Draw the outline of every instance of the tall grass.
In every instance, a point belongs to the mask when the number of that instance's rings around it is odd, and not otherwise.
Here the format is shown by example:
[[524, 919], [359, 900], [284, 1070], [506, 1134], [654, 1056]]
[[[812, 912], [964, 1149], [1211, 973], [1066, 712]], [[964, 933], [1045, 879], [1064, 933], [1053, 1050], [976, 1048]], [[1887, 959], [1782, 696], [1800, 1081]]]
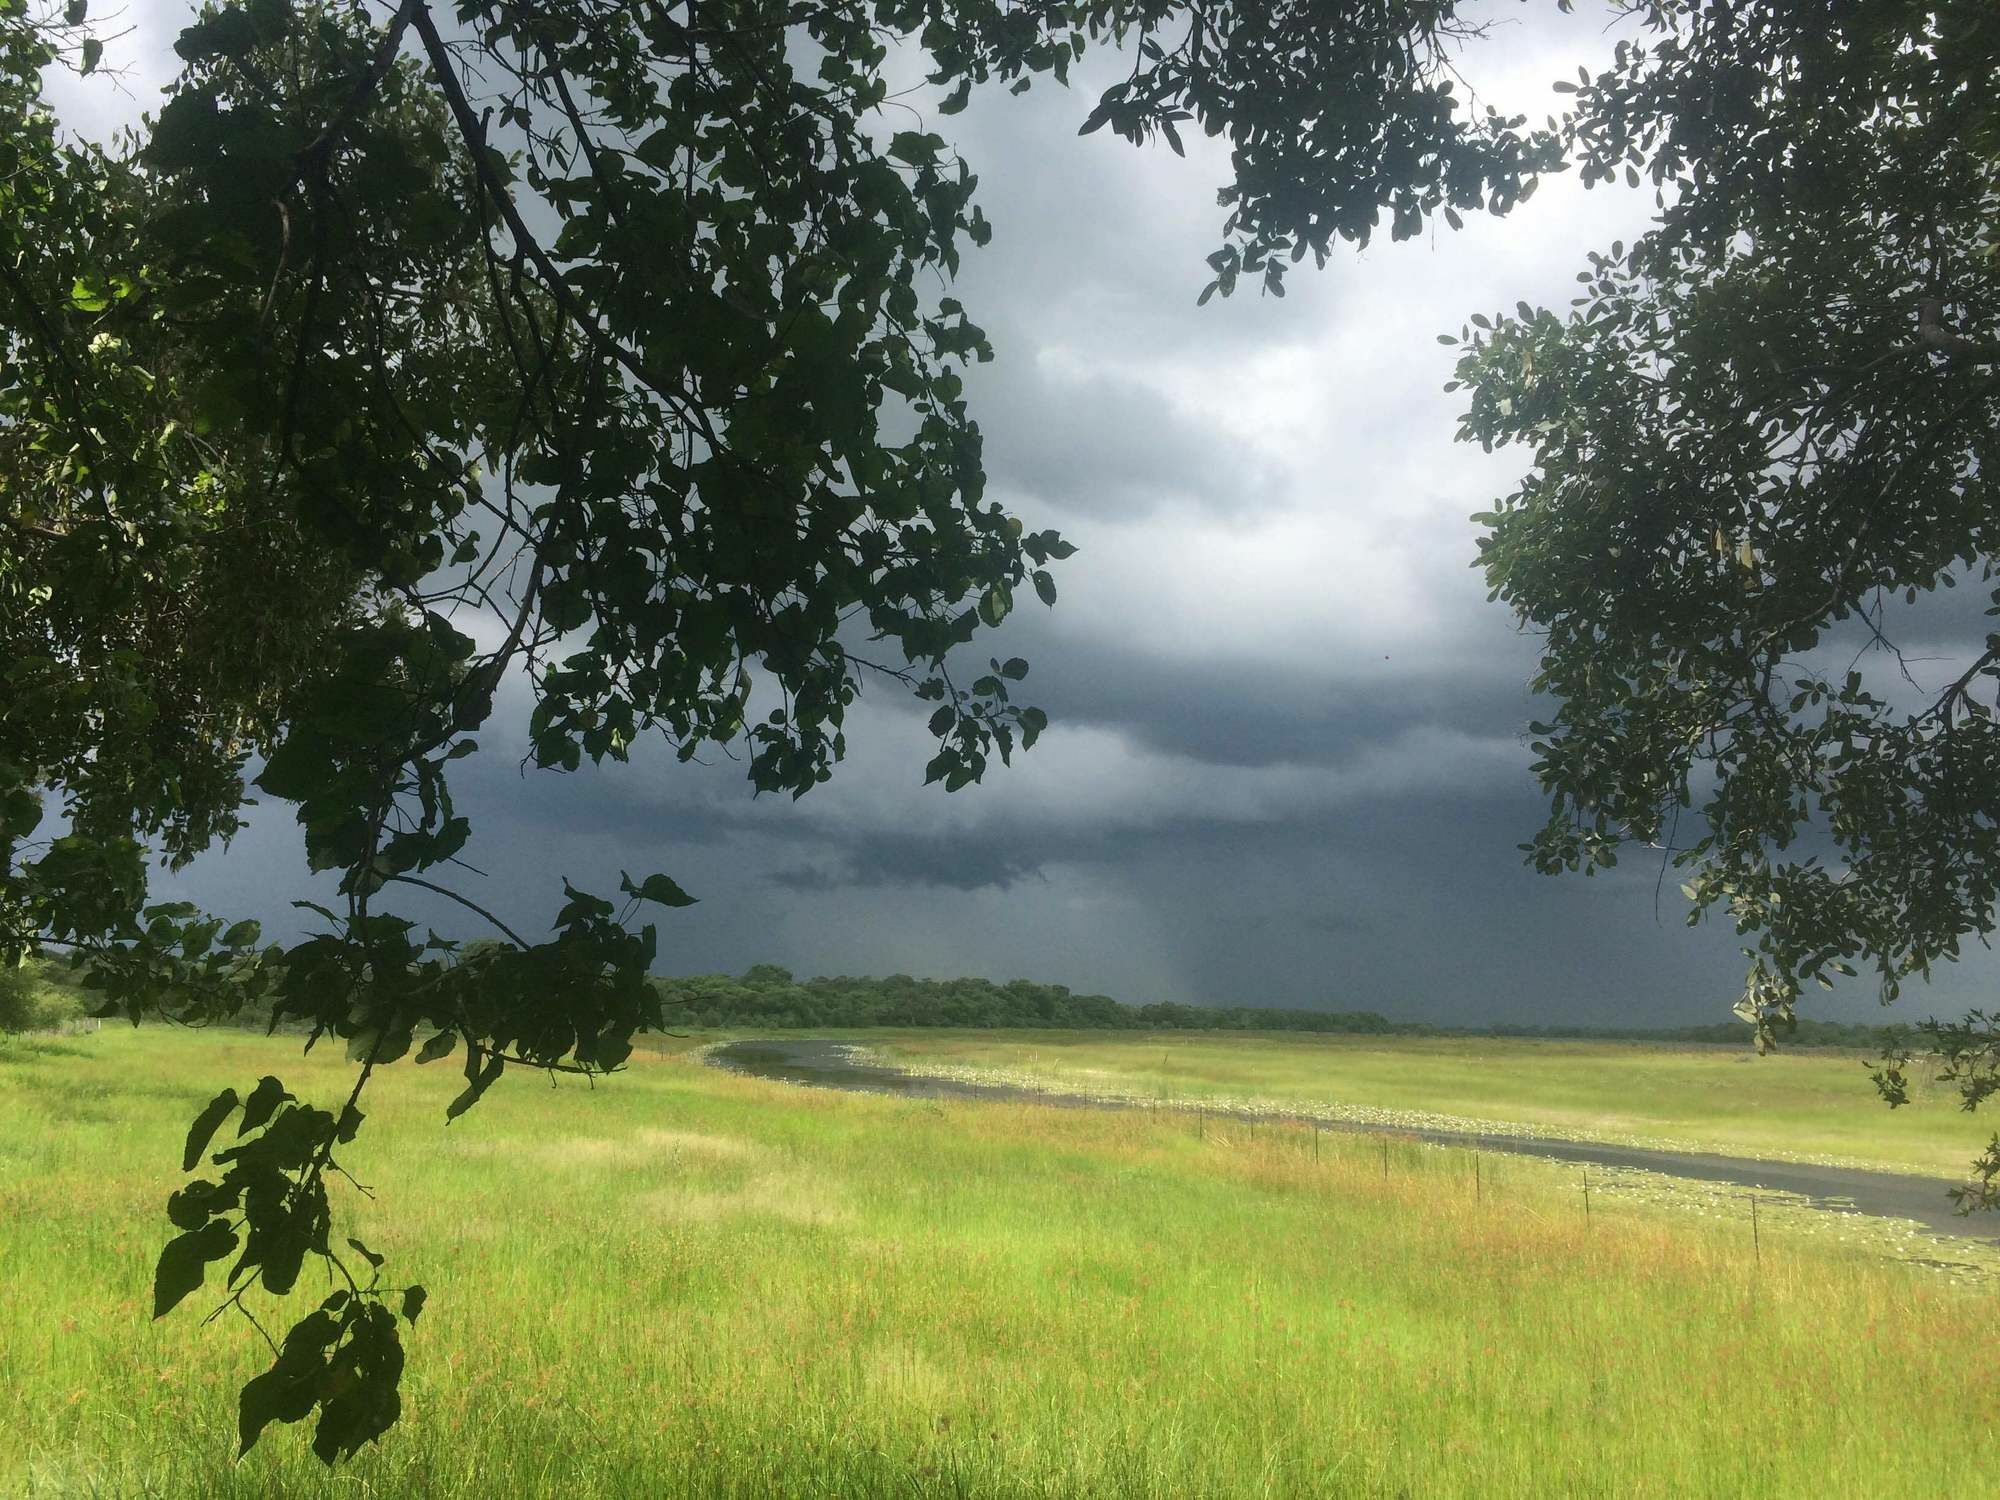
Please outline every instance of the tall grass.
[[442, 1125], [450, 1068], [392, 1068], [370, 1092], [370, 1123], [351, 1166], [380, 1196], [339, 1207], [397, 1275], [428, 1280], [433, 1303], [412, 1335], [407, 1420], [356, 1464], [328, 1476], [293, 1429], [274, 1428], [242, 1463], [233, 1462], [233, 1389], [268, 1357], [247, 1325], [198, 1326], [202, 1297], [158, 1325], [146, 1322], [148, 1280], [188, 1114], [219, 1086], [269, 1072], [330, 1099], [348, 1070], [260, 1039], [112, 1034], [0, 1045], [0, 1493], [219, 1496], [1937, 1495], [1978, 1493], [1989, 1480], [2000, 1354], [1989, 1337], [1993, 1296], [1806, 1239], [1765, 1239], [1759, 1272], [1746, 1230], [1603, 1204], [1586, 1220], [1569, 1181], [1531, 1162], [1508, 1163], [1474, 1202], [1455, 1163], [1434, 1152], [1356, 1141], [1170, 1117], [801, 1092], [654, 1057], [596, 1090], [511, 1080], [457, 1125]]

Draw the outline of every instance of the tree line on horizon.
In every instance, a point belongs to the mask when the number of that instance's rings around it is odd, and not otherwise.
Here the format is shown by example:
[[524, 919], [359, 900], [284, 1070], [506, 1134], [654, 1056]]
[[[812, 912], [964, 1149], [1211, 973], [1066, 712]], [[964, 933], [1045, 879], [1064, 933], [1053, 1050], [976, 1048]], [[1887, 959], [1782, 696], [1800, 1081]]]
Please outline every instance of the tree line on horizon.
[[[1098, 993], [1078, 994], [1065, 985], [1015, 979], [1000, 984], [978, 976], [931, 980], [900, 973], [884, 977], [824, 976], [801, 980], [783, 966], [760, 962], [739, 975], [707, 974], [653, 979], [667, 1012], [706, 1029], [864, 1027], [1145, 1031], [1178, 1030], [1417, 1036], [1481, 1035], [1501, 1037], [1749, 1044], [1755, 1028], [1741, 1020], [1674, 1028], [1494, 1024], [1464, 1028], [1391, 1018], [1376, 1011], [1245, 1005], [1211, 1006], [1176, 1002], [1128, 1003]], [[1902, 1038], [1904, 1029], [1801, 1018], [1788, 1039], [1792, 1045], [1878, 1049]]]
[[[740, 974], [653, 977], [664, 1013], [704, 1029], [927, 1028], [1296, 1033], [1414, 1037], [1453, 1036], [1748, 1045], [1754, 1028], [1740, 1020], [1672, 1028], [1496, 1023], [1457, 1027], [1389, 1017], [1377, 1011], [1169, 1002], [1134, 1004], [1096, 993], [1075, 994], [1068, 986], [1024, 979], [996, 982], [982, 977], [920, 978], [900, 973], [883, 976], [822, 976], [800, 980], [786, 967], [760, 962]], [[59, 964], [35, 961], [0, 975], [0, 1034], [55, 1030], [88, 1014], [91, 998], [74, 972]], [[1881, 1050], [1908, 1042], [1907, 1029], [1801, 1018], [1787, 1042], [1795, 1046]], [[259, 1031], [294, 1030], [265, 1007], [245, 1007], [233, 1023]]]
[[779, 964], [755, 964], [739, 976], [710, 974], [654, 979], [667, 1012], [704, 1027], [933, 1027], [1122, 1030], [1277, 1030], [1390, 1034], [1408, 1029], [1373, 1011], [1280, 1010], [1241, 1006], [1209, 1007], [1169, 1002], [1132, 1006], [1101, 994], [1076, 994], [1066, 986], [1018, 979], [999, 984], [979, 976], [931, 980], [898, 973], [885, 977], [822, 976], [801, 981]]

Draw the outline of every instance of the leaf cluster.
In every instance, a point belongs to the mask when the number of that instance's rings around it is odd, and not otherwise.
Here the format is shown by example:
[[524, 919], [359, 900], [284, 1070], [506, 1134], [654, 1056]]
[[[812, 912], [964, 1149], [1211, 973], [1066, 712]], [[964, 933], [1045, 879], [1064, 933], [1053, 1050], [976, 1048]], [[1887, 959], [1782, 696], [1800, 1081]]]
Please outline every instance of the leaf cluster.
[[[400, 1377], [404, 1361], [396, 1315], [414, 1324], [427, 1298], [423, 1287], [384, 1288], [379, 1277], [384, 1258], [351, 1237], [345, 1245], [365, 1266], [366, 1281], [359, 1280], [333, 1245], [324, 1174], [340, 1170], [332, 1150], [353, 1140], [363, 1118], [351, 1100], [338, 1116], [300, 1103], [273, 1077], [266, 1076], [245, 1098], [225, 1089], [195, 1117], [186, 1144], [182, 1170], [192, 1172], [203, 1159], [225, 1169], [217, 1181], [199, 1177], [173, 1193], [167, 1216], [182, 1232], [163, 1247], [154, 1276], [154, 1318], [162, 1317], [205, 1283], [209, 1266], [237, 1255], [222, 1280], [229, 1297], [216, 1312], [234, 1306], [255, 1323], [243, 1300], [253, 1286], [280, 1297], [291, 1291], [309, 1254], [329, 1264], [345, 1283], [289, 1330], [269, 1369], [247, 1382], [240, 1396], [240, 1453], [249, 1451], [270, 1421], [295, 1422], [319, 1411], [312, 1450], [329, 1464], [381, 1436], [400, 1414]], [[235, 1143], [209, 1154], [215, 1133], [240, 1109]]]
[[1574, 306], [1475, 316], [1456, 337], [1465, 440], [1526, 450], [1528, 477], [1486, 515], [1481, 565], [1492, 588], [1542, 640], [1535, 770], [1552, 799], [1551, 819], [1528, 850], [1539, 869], [1604, 869], [1635, 843], [1681, 870], [1693, 920], [1718, 909], [1743, 933], [1750, 962], [1740, 1008], [1766, 1043], [1790, 1021], [1803, 989], [1872, 967], [1884, 1002], [1991, 932], [2000, 885], [2000, 635], [1987, 628], [1968, 655], [1931, 680], [1907, 648], [1925, 597], [1976, 588], [1998, 614], [1995, 477], [2000, 427], [2000, 39], [1988, 6], [1897, 1], [1875, 5], [1642, 6], [1645, 40], [1620, 44], [1613, 67], [1570, 88], [1577, 108], [1559, 125], [1586, 181], [1651, 180], [1662, 212], [1652, 232], [1588, 258]]

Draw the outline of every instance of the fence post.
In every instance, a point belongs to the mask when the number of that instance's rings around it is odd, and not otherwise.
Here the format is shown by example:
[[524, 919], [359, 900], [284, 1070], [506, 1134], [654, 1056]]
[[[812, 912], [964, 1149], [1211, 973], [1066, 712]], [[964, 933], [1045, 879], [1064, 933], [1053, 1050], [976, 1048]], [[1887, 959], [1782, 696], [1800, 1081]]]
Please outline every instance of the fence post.
[[1758, 1204], [1757, 1195], [1753, 1192], [1750, 1196], [1751, 1212], [1753, 1232], [1753, 1254], [1758, 1271], [1761, 1272], [1761, 1246], [1758, 1219]]
[[1475, 1179], [1475, 1203], [1482, 1201], [1483, 1195], [1483, 1190], [1481, 1172], [1481, 1156], [1476, 1147], [1474, 1151]]
[[1386, 1183], [1388, 1176], [1388, 1144], [1386, 1136], [1381, 1137], [1382, 1177]]
[[1590, 1191], [1587, 1164], [1583, 1169], [1582, 1177], [1583, 1185], [1583, 1199], [1587, 1222], [1591, 1218]]

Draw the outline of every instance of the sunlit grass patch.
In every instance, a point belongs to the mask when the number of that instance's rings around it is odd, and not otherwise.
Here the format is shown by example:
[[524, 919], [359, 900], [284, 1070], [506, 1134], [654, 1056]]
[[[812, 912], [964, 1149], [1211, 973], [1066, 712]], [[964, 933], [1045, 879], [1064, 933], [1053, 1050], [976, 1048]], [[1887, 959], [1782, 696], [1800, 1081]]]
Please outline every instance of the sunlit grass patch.
[[[233, 1463], [233, 1390], [266, 1356], [246, 1325], [198, 1326], [202, 1299], [149, 1324], [146, 1290], [191, 1099], [270, 1071], [316, 1096], [337, 1094], [347, 1067], [273, 1043], [149, 1033], [89, 1039], [82, 1055], [30, 1057], [0, 1070], [0, 1263], [9, 1293], [0, 1313], [0, 1493], [341, 1496], [1937, 1495], [1977, 1493], [1986, 1480], [2000, 1356], [1975, 1332], [1993, 1317], [1993, 1295], [1768, 1221], [1754, 1250], [1747, 1221], [1698, 1215], [1601, 1184], [1586, 1215], [1573, 1173], [1525, 1159], [1491, 1163], [1474, 1197], [1464, 1155], [1403, 1142], [1379, 1143], [1283, 1125], [803, 1091], [646, 1054], [596, 1090], [510, 1082], [449, 1128], [450, 1067], [389, 1069], [353, 1168], [379, 1197], [342, 1193], [344, 1223], [434, 1294], [411, 1338], [407, 1420], [351, 1468], [326, 1476], [288, 1428]], [[21, 1155], [22, 1128], [42, 1128], [72, 1090], [109, 1104]]]

